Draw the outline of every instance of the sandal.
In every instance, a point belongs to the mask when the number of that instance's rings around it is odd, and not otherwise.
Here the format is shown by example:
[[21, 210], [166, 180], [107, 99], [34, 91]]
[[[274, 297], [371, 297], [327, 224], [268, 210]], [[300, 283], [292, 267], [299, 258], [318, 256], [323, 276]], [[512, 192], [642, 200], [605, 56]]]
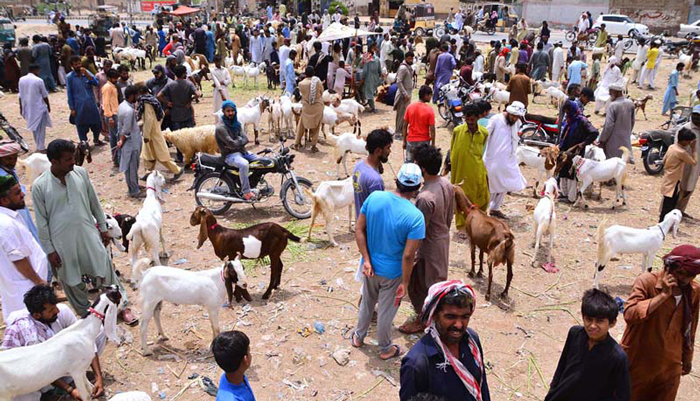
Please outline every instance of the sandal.
[[424, 328], [423, 324], [414, 320], [414, 321], [407, 322], [398, 327], [398, 331], [404, 334], [408, 335], [417, 333], [423, 331], [425, 327]]
[[394, 344], [390, 347], [393, 347], [395, 350], [395, 352], [391, 354], [391, 355], [387, 357], [383, 357], [381, 353], [380, 354], [380, 359], [384, 360], [385, 361], [389, 360], [393, 358], [401, 356], [403, 353], [403, 349], [398, 345]]
[[351, 345], [355, 348], [360, 348], [365, 344], [362, 342], [356, 342], [356, 340], [358, 337], [356, 333], [356, 332], [353, 331], [351, 338]]

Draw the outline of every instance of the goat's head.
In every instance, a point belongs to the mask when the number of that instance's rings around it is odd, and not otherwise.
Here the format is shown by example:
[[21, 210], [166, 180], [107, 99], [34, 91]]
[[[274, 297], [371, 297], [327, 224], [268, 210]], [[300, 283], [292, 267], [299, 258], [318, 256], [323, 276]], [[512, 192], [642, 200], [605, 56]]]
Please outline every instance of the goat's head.
[[227, 293], [229, 307], [232, 307], [232, 298], [234, 297], [239, 304], [243, 298], [244, 299], [249, 302], [253, 300], [247, 289], [247, 280], [242, 263], [240, 261], [240, 255], [239, 253], [233, 261], [229, 261], [227, 256], [224, 262], [223, 271], [225, 286]]
[[210, 228], [217, 224], [217, 220], [210, 211], [206, 208], [201, 206], [197, 206], [191, 215], [190, 220], [191, 227], [192, 226], [200, 225], [200, 229], [198, 237], [198, 244], [197, 249], [199, 249], [209, 237], [208, 232]]
[[556, 178], [551, 177], [545, 182], [544, 187], [542, 191], [541, 196], [549, 196], [554, 201], [559, 195], [559, 189]]
[[163, 189], [165, 185], [165, 178], [159, 171], [155, 170], [147, 177], [147, 189], [152, 189], [155, 193], [156, 198], [161, 202], [165, 202], [165, 199], [163, 195]]
[[676, 238], [677, 234], [682, 218], [682, 212], [678, 209], [674, 209], [665, 215], [663, 222], [670, 221], [671, 223], [670, 231], [671, 231], [673, 238]]
[[554, 171], [554, 175], [558, 175], [561, 171], [565, 169], [569, 169], [573, 168], [573, 159], [576, 155], [579, 148], [578, 146], [575, 147], [567, 151], [558, 153], [556, 161], [556, 165]]
[[130, 231], [132, 227], [136, 221], [134, 217], [130, 215], [126, 214], [118, 214], [114, 213], [114, 218], [118, 223], [122, 233], [122, 241], [121, 246], [116, 245], [118, 249], [123, 252], [128, 252], [129, 246], [129, 241], [126, 237]]
[[270, 99], [266, 98], [268, 97], [263, 96], [264, 97], [261, 97], [260, 103], [259, 105], [261, 113], [262, 113], [266, 110], [271, 107]]
[[545, 169], [548, 171], [555, 167], [557, 163], [557, 159], [559, 154], [559, 147], [556, 145], [554, 146], [542, 148], [539, 155], [545, 158]]
[[104, 330], [106, 337], [114, 342], [118, 342], [119, 340], [116, 329], [118, 308], [122, 298], [122, 296], [117, 286], [113, 285], [107, 287], [104, 293], [97, 298], [90, 308], [97, 313], [89, 312], [83, 315], [83, 318], [87, 318], [90, 314], [93, 314], [101, 319], [104, 326]]
[[89, 163], [92, 163], [92, 159], [91, 150], [88, 141], [80, 141], [75, 148], [75, 152], [74, 156], [76, 165], [81, 166], [85, 163], [83, 162], [86, 161]]
[[108, 214], [105, 214], [105, 221], [110, 240], [120, 251], [125, 252], [126, 250], [124, 246], [118, 241], [121, 241], [123, 237], [123, 232], [119, 223], [115, 218]]

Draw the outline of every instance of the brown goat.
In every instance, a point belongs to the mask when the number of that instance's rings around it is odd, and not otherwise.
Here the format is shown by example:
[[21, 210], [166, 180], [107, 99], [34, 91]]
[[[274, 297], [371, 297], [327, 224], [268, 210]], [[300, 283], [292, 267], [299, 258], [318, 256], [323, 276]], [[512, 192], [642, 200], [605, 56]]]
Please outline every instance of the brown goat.
[[486, 300], [490, 300], [493, 275], [493, 267], [502, 264], [507, 265], [507, 279], [504, 291], [501, 293], [501, 297], [506, 297], [512, 280], [513, 274], [512, 268], [515, 256], [515, 249], [514, 236], [508, 226], [498, 219], [490, 217], [470, 201], [458, 185], [453, 185], [455, 192], [456, 208], [466, 215], [466, 231], [470, 240], [471, 256], [471, 270], [468, 276], [475, 277], [475, 251], [478, 246], [480, 253], [479, 257], [480, 267], [476, 277], [482, 277], [483, 267], [483, 254], [488, 253], [487, 261], [489, 269], [488, 286]]
[[645, 112], [646, 104], [649, 100], [653, 99], [653, 95], [648, 95], [643, 98], [635, 99], [633, 99], [633, 101], [635, 109], [635, 114], [637, 110], [641, 110], [644, 116], [645, 120], [647, 120], [647, 117]]
[[227, 256], [233, 260], [239, 253], [243, 259], [258, 259], [266, 256], [270, 256], [271, 268], [270, 283], [262, 298], [268, 299], [273, 289], [279, 289], [283, 267], [281, 255], [286, 248], [288, 240], [301, 243], [301, 239], [283, 227], [273, 222], [261, 223], [239, 230], [226, 228], [218, 224], [216, 219], [207, 208], [197, 206], [189, 219], [192, 226], [200, 225], [197, 250], [201, 247], [208, 238], [211, 242], [216, 255], [223, 261]]
[[90, 147], [88, 141], [81, 141], [76, 145], [74, 154], [75, 164], [79, 166], [83, 165], [86, 160], [88, 163], [92, 163], [92, 156]]

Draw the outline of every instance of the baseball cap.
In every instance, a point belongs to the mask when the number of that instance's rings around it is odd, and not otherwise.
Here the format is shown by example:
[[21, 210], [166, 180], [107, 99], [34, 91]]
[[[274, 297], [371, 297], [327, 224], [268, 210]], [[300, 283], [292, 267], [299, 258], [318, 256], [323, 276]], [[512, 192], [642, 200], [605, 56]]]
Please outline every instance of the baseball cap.
[[413, 163], [404, 163], [399, 170], [397, 178], [399, 182], [403, 185], [408, 187], [412, 187], [420, 185], [422, 178], [422, 173], [420, 168], [417, 164]]

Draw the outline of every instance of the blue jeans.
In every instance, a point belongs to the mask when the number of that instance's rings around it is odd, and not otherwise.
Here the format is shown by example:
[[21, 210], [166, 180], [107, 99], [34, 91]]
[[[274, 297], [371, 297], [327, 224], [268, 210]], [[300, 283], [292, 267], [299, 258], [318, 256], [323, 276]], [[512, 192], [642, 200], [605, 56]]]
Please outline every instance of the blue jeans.
[[252, 153], [243, 154], [239, 152], [235, 152], [237, 153], [232, 153], [226, 156], [225, 162], [229, 165], [238, 168], [239, 172], [239, 177], [241, 184], [242, 193], [245, 195], [251, 191], [249, 180], [249, 163], [258, 159], [256, 155]]
[[[116, 148], [119, 139], [118, 130], [117, 115], [113, 115], [112, 117], [105, 117], [105, 125], [106, 123], [108, 128], [109, 134], [109, 139], [112, 158], [113, 162], [118, 164], [120, 157], [120, 151]], [[114, 122], [114, 126], [110, 126], [109, 123], [110, 119]]]

